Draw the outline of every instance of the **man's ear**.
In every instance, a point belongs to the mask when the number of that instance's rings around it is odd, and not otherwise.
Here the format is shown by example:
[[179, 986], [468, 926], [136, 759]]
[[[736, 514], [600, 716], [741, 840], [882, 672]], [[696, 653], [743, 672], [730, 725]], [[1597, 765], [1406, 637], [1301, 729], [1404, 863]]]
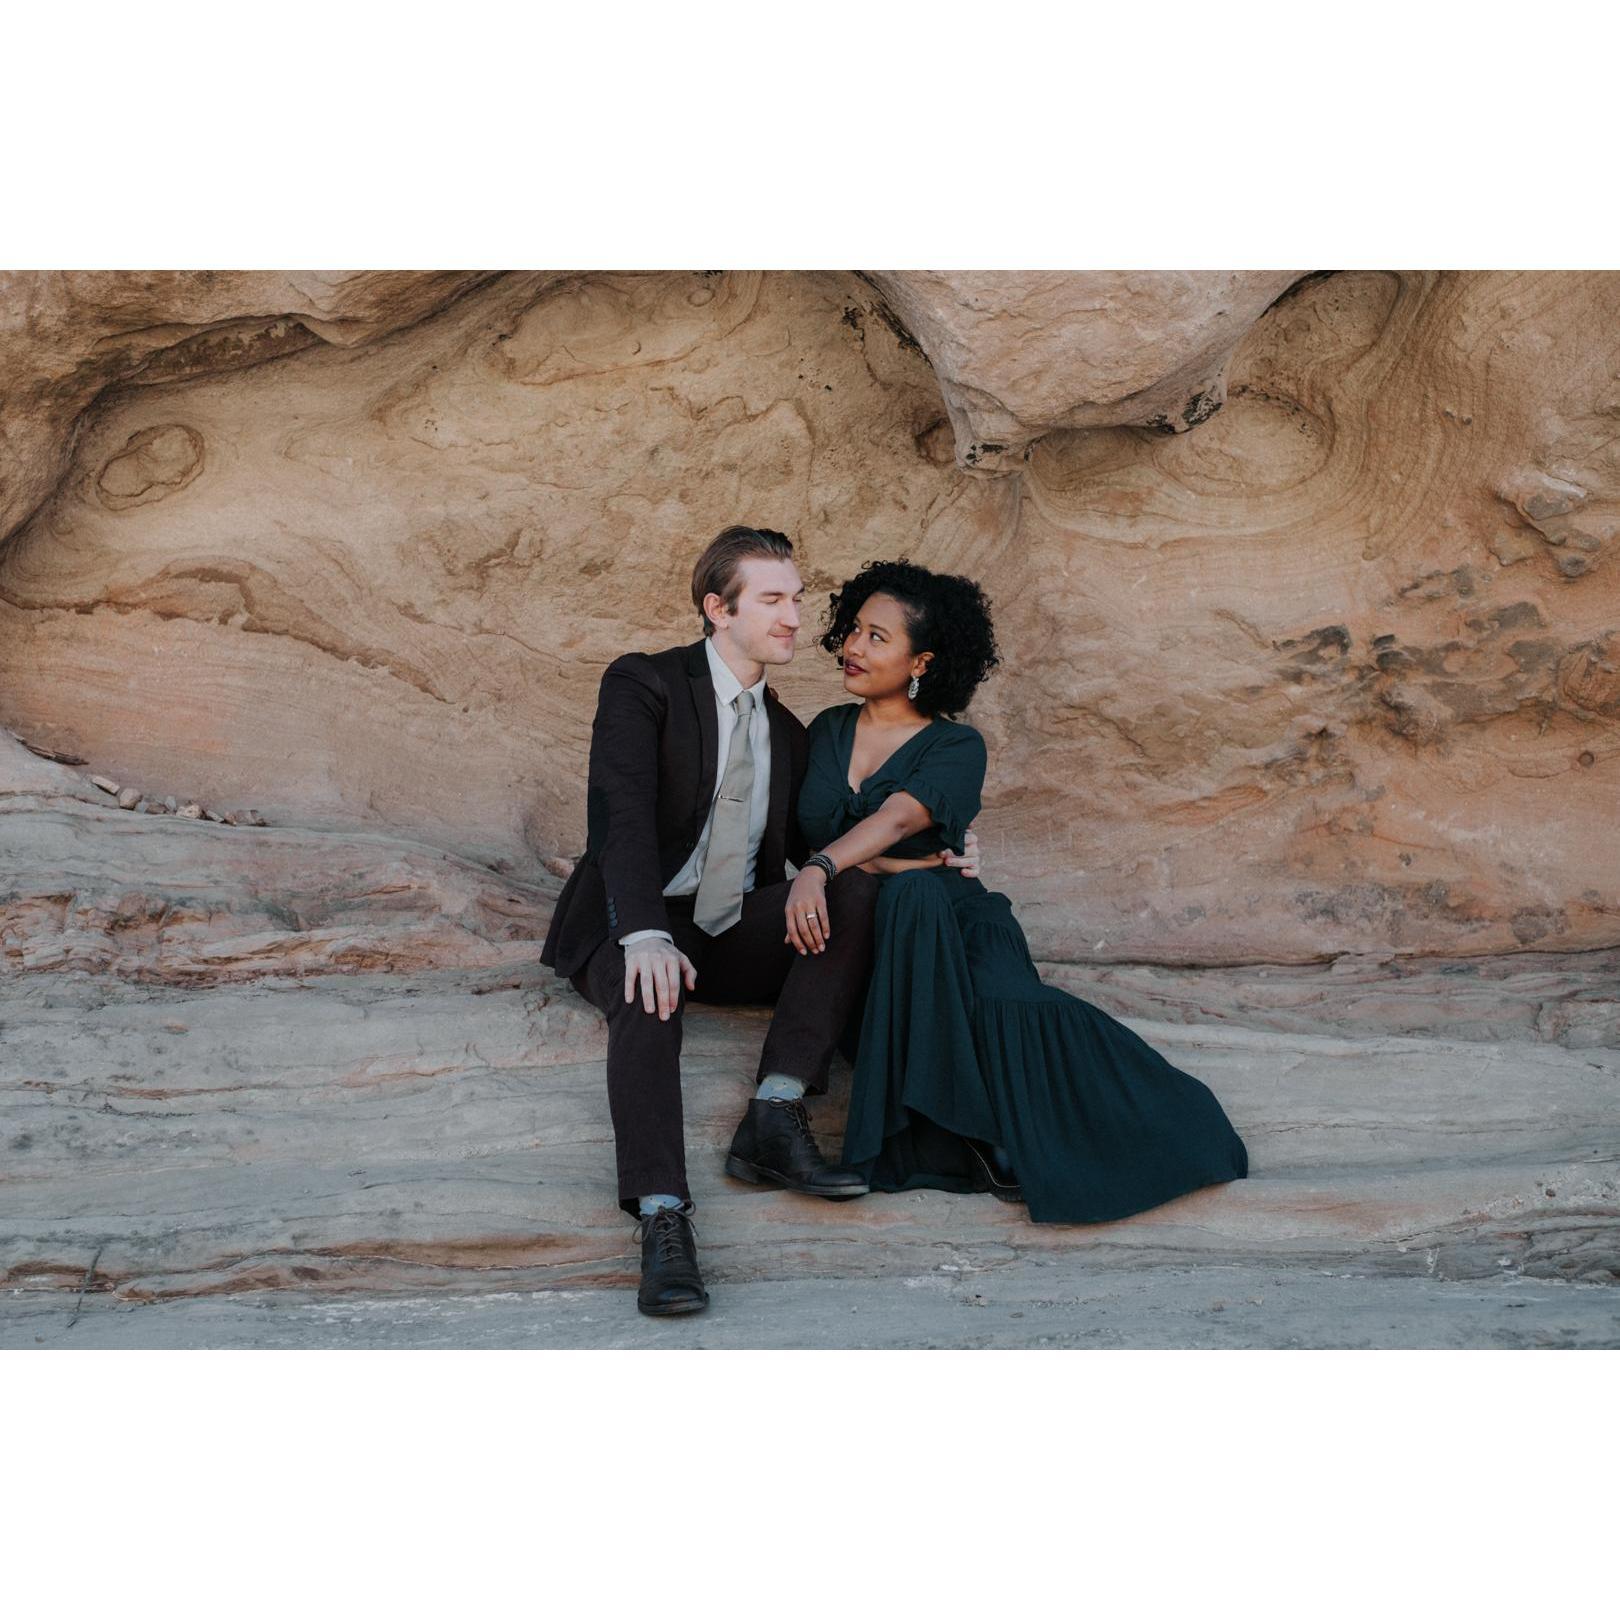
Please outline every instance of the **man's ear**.
[[721, 614], [725, 612], [725, 605], [724, 600], [718, 593], [710, 592], [703, 598], [703, 610], [710, 623], [717, 628], [722, 624]]

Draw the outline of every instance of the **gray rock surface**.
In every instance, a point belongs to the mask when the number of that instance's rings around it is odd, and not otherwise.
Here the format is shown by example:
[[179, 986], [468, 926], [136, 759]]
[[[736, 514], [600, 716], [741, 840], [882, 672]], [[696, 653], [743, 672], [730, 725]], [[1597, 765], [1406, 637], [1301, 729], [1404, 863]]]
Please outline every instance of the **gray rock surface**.
[[[712, 1315], [681, 1338], [649, 1336], [635, 1315], [632, 1227], [615, 1205], [600, 1016], [541, 967], [287, 979], [183, 990], [70, 972], [19, 976], [0, 988], [0, 1316], [6, 1343], [49, 1342], [77, 1308], [72, 1342], [165, 1343], [1404, 1343], [1613, 1343], [1620, 1272], [1620, 1053], [1540, 1042], [1346, 1036], [1131, 1019], [1132, 1027], [1215, 1090], [1251, 1149], [1251, 1176], [1103, 1226], [1036, 1227], [1012, 1206], [940, 1193], [876, 1195], [837, 1206], [728, 1181], [720, 1167], [764, 1031], [765, 1011], [693, 1009], [685, 1049], [689, 1145]], [[841, 1065], [817, 1120], [835, 1146], [849, 1075]], [[961, 1303], [970, 1281], [985, 1303]]]
[[1620, 1347], [1620, 1299], [1611, 1287], [1511, 1277], [1470, 1282], [1363, 1276], [1311, 1269], [1242, 1264], [1092, 1268], [1079, 1260], [978, 1271], [944, 1271], [891, 1278], [745, 1282], [717, 1290], [707, 1313], [659, 1322], [638, 1316], [627, 1293], [577, 1289], [312, 1298], [283, 1292], [133, 1305], [87, 1296], [75, 1320], [71, 1301], [26, 1295], [0, 1296], [0, 1349], [215, 1348], [314, 1349], [755, 1349], [1396, 1348], [1587, 1349]]

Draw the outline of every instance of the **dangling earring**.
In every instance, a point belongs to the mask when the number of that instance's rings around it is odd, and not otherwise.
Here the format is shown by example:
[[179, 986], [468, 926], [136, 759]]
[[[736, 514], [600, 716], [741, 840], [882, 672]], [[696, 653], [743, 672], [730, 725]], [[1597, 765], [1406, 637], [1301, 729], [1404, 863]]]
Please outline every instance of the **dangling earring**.
[[919, 686], [919, 677], [914, 675], [910, 681], [908, 689], [908, 699], [913, 700], [917, 697]]

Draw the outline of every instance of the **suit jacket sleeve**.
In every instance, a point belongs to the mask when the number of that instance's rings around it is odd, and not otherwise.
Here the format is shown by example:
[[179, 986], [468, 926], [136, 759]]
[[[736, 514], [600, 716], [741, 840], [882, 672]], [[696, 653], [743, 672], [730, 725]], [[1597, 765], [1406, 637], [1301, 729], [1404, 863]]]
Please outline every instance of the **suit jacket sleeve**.
[[614, 661], [603, 674], [593, 728], [587, 787], [589, 843], [602, 873], [609, 911], [610, 937], [617, 941], [625, 934], [649, 929], [669, 932], [669, 921], [662, 893], [657, 824], [657, 796], [660, 737], [668, 706], [667, 694], [645, 655], [629, 654]]
[[785, 844], [786, 859], [802, 871], [810, 851], [810, 845], [802, 830], [798, 810], [798, 802], [806, 774], [809, 746], [805, 729], [796, 719], [792, 731], [790, 795]]

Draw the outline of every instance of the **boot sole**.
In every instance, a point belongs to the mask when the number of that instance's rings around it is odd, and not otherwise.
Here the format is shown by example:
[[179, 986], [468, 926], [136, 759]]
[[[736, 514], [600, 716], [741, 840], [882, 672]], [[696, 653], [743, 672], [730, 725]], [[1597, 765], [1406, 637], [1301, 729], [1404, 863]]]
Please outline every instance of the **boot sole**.
[[766, 1167], [754, 1165], [732, 1154], [726, 1159], [725, 1172], [736, 1178], [753, 1184], [772, 1183], [794, 1191], [824, 1198], [836, 1200], [865, 1195], [871, 1190], [864, 1184], [840, 1188], [818, 1188], [805, 1185]]
[[675, 1302], [667, 1305], [651, 1306], [641, 1303], [638, 1299], [638, 1309], [642, 1315], [657, 1317], [696, 1313], [707, 1308], [709, 1301], [706, 1295], [701, 1299]]

